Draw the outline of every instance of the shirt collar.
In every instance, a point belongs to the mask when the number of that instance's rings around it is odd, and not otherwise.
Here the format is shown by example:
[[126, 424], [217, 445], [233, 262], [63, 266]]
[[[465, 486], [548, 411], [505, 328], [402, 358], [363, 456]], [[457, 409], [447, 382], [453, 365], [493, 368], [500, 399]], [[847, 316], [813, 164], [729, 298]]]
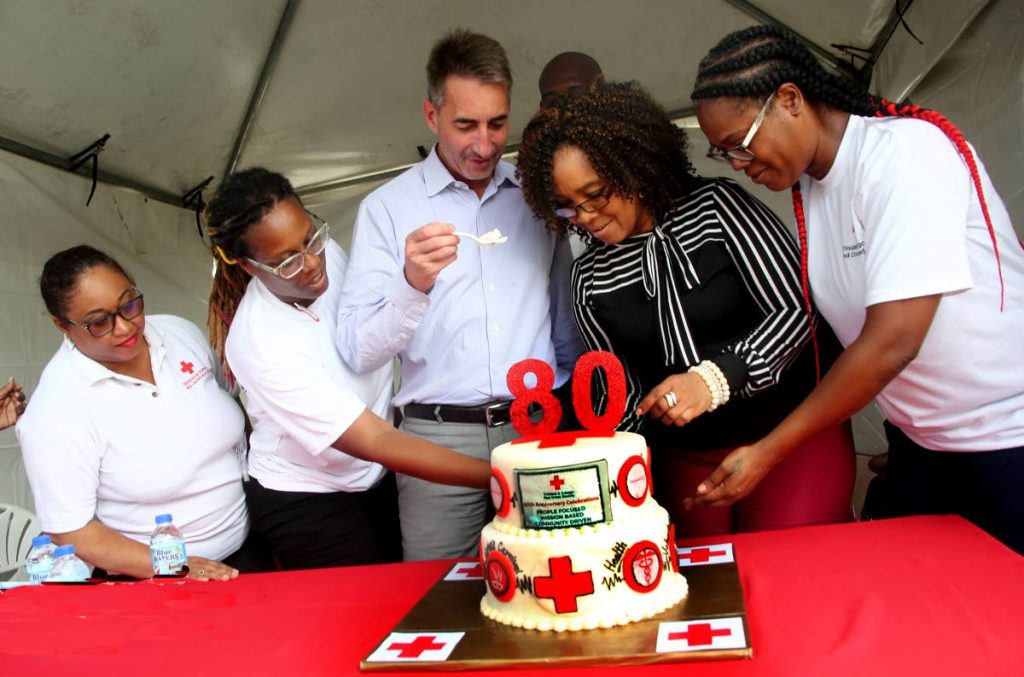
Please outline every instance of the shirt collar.
[[[320, 308], [325, 302], [326, 293], [313, 300], [308, 307], [304, 309], [292, 303], [288, 303], [278, 298], [259, 278], [252, 276], [249, 281], [246, 293], [254, 290], [257, 297], [276, 313], [290, 316], [294, 313], [318, 321], [321, 313]], [[326, 252], [330, 250], [329, 246], [325, 251], [325, 256], [330, 256]], [[332, 279], [331, 284], [339, 283]]]
[[[126, 378], [94, 360], [86, 356], [77, 349], [70, 349], [65, 342], [60, 349], [70, 351], [69, 359], [75, 371], [87, 385], [91, 386], [103, 380], [111, 378], [115, 379]], [[166, 350], [163, 331], [154, 326], [153, 322], [147, 321], [143, 334], [148, 346], [152, 363], [154, 377], [161, 366], [166, 355]]]
[[[433, 197], [457, 181], [439, 158], [437, 147], [435, 143], [430, 153], [421, 165], [424, 183], [428, 197]], [[498, 187], [507, 182], [519, 187], [520, 183], [515, 174], [515, 166], [500, 159], [495, 168], [493, 183]]]

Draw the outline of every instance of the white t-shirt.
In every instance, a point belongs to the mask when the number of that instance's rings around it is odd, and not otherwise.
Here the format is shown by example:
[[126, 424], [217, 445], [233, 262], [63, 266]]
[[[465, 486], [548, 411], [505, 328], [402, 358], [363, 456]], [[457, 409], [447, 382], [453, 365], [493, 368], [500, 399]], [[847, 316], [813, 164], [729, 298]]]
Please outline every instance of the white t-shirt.
[[243, 460], [245, 451], [244, 420], [241, 408], [218, 383], [219, 365], [198, 328], [182, 318], [166, 315], [147, 315], [145, 330], [156, 385], [114, 373], [77, 350], [62, 346], [47, 365], [16, 429], [43, 531], [61, 533], [77, 530], [93, 518], [132, 539], [148, 544], [157, 514], [170, 513], [185, 537], [188, 554], [220, 560], [241, 547], [249, 527], [242, 486]]
[[981, 163], [977, 162], [988, 207], [996, 232], [1005, 286], [1005, 310], [1000, 313], [1000, 288], [993, 247], [966, 164], [945, 134], [931, 123], [912, 119], [851, 117], [832, 168], [822, 181], [801, 177], [807, 220], [810, 282], [814, 300], [845, 346], [856, 340], [862, 330], [868, 305], [942, 293], [938, 310], [917, 357], [876, 398], [885, 416], [919, 445], [934, 450], [959, 451], [997, 450], [1024, 445], [1024, 364], [1020, 351], [1024, 335], [1024, 255], [1006, 210]]
[[390, 421], [393, 372], [391, 363], [367, 374], [356, 374], [341, 361], [334, 340], [346, 259], [341, 247], [331, 240], [326, 248], [328, 289], [307, 308], [282, 302], [257, 279], [253, 277], [237, 309], [226, 342], [227, 359], [233, 373], [246, 392], [246, 407], [254, 429], [250, 438], [249, 473], [265, 487], [280, 491], [329, 492], [336, 491], [359, 492], [374, 487], [387, 472], [381, 465], [356, 458], [335, 449], [331, 446], [365, 408]]

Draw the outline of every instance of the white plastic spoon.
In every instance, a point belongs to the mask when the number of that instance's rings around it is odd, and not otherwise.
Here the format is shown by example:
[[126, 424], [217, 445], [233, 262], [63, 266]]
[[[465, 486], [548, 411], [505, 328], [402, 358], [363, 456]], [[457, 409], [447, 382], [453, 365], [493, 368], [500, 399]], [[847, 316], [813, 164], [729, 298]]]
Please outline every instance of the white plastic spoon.
[[496, 228], [485, 233], [478, 237], [469, 233], [457, 231], [452, 234], [460, 238], [465, 237], [475, 242], [482, 247], [487, 248], [499, 245], [505, 243], [509, 238], [502, 235], [499, 229]]

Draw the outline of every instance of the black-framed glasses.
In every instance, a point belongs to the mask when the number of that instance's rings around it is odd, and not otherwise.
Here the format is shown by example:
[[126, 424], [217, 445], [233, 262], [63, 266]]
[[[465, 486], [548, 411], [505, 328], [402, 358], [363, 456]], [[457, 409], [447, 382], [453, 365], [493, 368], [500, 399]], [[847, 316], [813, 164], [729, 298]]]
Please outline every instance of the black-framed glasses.
[[289, 281], [300, 273], [305, 267], [305, 257], [309, 255], [318, 256], [323, 253], [329, 240], [329, 224], [318, 216], [307, 210], [306, 212], [319, 227], [310, 238], [303, 251], [290, 256], [280, 263], [274, 266], [267, 265], [246, 257], [249, 262], [260, 269], [278, 276]]
[[144, 294], [133, 288], [138, 294], [121, 305], [113, 312], [102, 315], [98, 319], [87, 322], [78, 323], [68, 320], [70, 324], [84, 329], [95, 338], [100, 338], [109, 334], [114, 330], [116, 323], [116, 317], [119, 316], [125, 320], [130, 321], [140, 316], [144, 310]]
[[765, 101], [746, 135], [740, 144], [728, 149], [724, 149], [711, 145], [706, 153], [706, 157], [722, 162], [727, 163], [733, 160], [748, 162], [754, 160], [755, 156], [748, 148], [761, 125], [774, 96], [774, 91]]
[[555, 215], [561, 218], [568, 219], [576, 217], [580, 212], [587, 213], [594, 213], [605, 207], [609, 203], [612, 190], [607, 186], [602, 189], [598, 195], [573, 206], [560, 208], [555, 210]]

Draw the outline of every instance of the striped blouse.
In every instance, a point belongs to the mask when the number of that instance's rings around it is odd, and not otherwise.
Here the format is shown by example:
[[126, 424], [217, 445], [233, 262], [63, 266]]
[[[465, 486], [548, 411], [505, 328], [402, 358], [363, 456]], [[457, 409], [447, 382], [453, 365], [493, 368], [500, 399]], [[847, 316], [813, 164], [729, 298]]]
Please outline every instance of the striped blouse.
[[[677, 201], [668, 215], [650, 232], [631, 237], [614, 246], [594, 240], [573, 266], [572, 283], [576, 318], [588, 348], [610, 350], [622, 360], [627, 376], [627, 404], [620, 430], [644, 431], [645, 435], [692, 449], [722, 448], [756, 439], [773, 428], [814, 386], [813, 353], [808, 348], [810, 334], [800, 287], [798, 250], [794, 239], [772, 211], [729, 179], [703, 179], [695, 190]], [[680, 428], [650, 422], [645, 426], [634, 410], [644, 395], [666, 378], [704, 359], [712, 359], [727, 377], [733, 396], [728, 404]]]

